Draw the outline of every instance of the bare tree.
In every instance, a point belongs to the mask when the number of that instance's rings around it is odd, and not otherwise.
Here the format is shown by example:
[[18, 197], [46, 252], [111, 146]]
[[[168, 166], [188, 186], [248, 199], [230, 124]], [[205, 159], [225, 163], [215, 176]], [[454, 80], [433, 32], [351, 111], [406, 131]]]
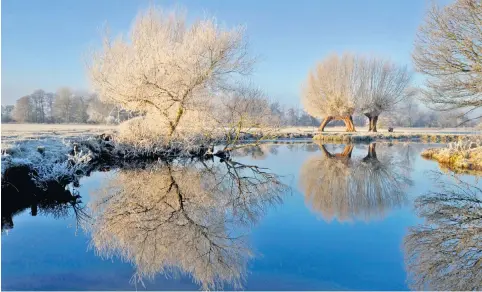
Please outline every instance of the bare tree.
[[427, 83], [427, 88], [424, 92], [424, 99], [428, 105], [438, 110], [450, 110], [462, 108], [470, 112], [482, 106], [482, 2], [478, 0], [458, 0], [443, 8], [433, 5], [427, 15], [425, 22], [420, 28], [415, 44], [415, 49], [413, 53], [413, 60], [418, 71], [429, 76]]
[[73, 109], [73, 94], [70, 89], [66, 87], [61, 87], [57, 92], [54, 99], [53, 105], [54, 115], [57, 121], [60, 122], [68, 123], [73, 121], [72, 115]]
[[359, 85], [356, 67], [359, 60], [353, 55], [345, 53], [343, 56], [334, 55], [330, 56], [321, 62], [310, 72], [306, 81], [302, 89], [302, 102], [306, 112], [312, 116], [324, 119], [320, 126], [320, 131], [323, 131], [325, 126], [332, 120], [343, 120], [346, 125], [346, 130], [349, 132], [355, 131], [352, 116], [356, 108], [356, 91]]
[[45, 108], [46, 122], [53, 123], [51, 122], [55, 122], [54, 108], [53, 104], [54, 105], [55, 94], [53, 93], [49, 92], [45, 94]]
[[80, 123], [85, 123], [87, 122], [89, 117], [87, 113], [88, 103], [88, 96], [89, 96], [88, 92], [78, 90], [73, 94], [72, 99], [72, 108], [71, 119], [73, 122]]
[[15, 121], [23, 123], [27, 122], [31, 122], [33, 121], [34, 113], [34, 109], [31, 98], [29, 95], [19, 98], [18, 99], [15, 106], [12, 114], [13, 118]]
[[13, 116], [12, 115], [14, 110], [14, 106], [12, 105], [3, 106], [2, 104], [1, 109], [1, 122], [3, 123], [7, 123], [12, 121], [13, 120]]
[[220, 99], [221, 104], [214, 106], [217, 108], [212, 113], [212, 120], [216, 120], [215, 127], [212, 131], [215, 132], [217, 127], [224, 130], [223, 136], [225, 137], [225, 150], [234, 148], [241, 138], [242, 134], [260, 133], [260, 137], [254, 138], [254, 144], [257, 144], [263, 140], [275, 137], [280, 125], [281, 121], [277, 116], [272, 114], [271, 105], [267, 97], [261, 90], [257, 89], [250, 85], [241, 85], [235, 87], [232, 91], [226, 94], [223, 99]]
[[240, 228], [256, 223], [264, 212], [267, 205], [280, 203], [280, 196], [285, 188], [271, 172], [255, 166], [248, 166], [232, 161], [225, 161], [224, 163], [206, 162], [184, 165], [153, 165], [144, 170], [123, 170], [110, 180], [100, 192], [96, 193], [90, 205], [93, 212], [92, 230], [92, 245], [101, 256], [106, 257], [119, 256], [134, 265], [136, 269], [135, 281], [140, 281], [144, 278], [151, 278], [160, 272], [166, 275], [179, 274], [187, 274], [204, 289], [221, 289], [225, 283], [238, 288], [243, 284], [247, 262], [252, 255]]
[[377, 123], [379, 115], [383, 112], [393, 110], [398, 103], [414, 95], [416, 91], [407, 87], [410, 85], [412, 75], [409, 71], [406, 66], [400, 66], [395, 64], [390, 61], [379, 58], [361, 58], [357, 70], [360, 70], [357, 74], [360, 79], [359, 87], [356, 92], [358, 101], [357, 110], [369, 118], [369, 131], [377, 132]]
[[108, 123], [108, 117], [115, 115], [115, 111], [114, 111], [116, 107], [114, 105], [105, 103], [100, 100], [96, 93], [90, 95], [88, 102], [87, 113], [89, 118], [87, 119], [91, 122], [98, 123]]
[[171, 139], [185, 119], [185, 127], [193, 126], [206, 117], [205, 113], [213, 111], [213, 99], [223, 98], [221, 92], [231, 84], [234, 77], [249, 74], [254, 61], [247, 56], [247, 43], [243, 33], [244, 29], [239, 27], [229, 30], [224, 29], [217, 25], [214, 19], [197, 20], [190, 25], [186, 24], [185, 17], [178, 12], [165, 13], [154, 6], [138, 15], [127, 40], [121, 37], [113, 41], [106, 36], [102, 50], [94, 53], [89, 67], [90, 77], [94, 88], [104, 102], [119, 105], [128, 110], [151, 113], [151, 119], [157, 119], [157, 127], [164, 128], [167, 136]]
[[44, 90], [38, 89], [40, 90], [36, 90], [30, 95], [31, 99], [34, 109], [34, 121], [38, 123], [44, 123], [45, 121], [45, 96], [46, 94]]
[[406, 262], [409, 278], [410, 287], [415, 290], [444, 290], [477, 291], [482, 289], [482, 190], [475, 185], [460, 181], [456, 183], [444, 181], [446, 175], [439, 173], [439, 190], [433, 191], [418, 198], [415, 205], [416, 209], [421, 217], [425, 219], [424, 223], [410, 229], [404, 241]]

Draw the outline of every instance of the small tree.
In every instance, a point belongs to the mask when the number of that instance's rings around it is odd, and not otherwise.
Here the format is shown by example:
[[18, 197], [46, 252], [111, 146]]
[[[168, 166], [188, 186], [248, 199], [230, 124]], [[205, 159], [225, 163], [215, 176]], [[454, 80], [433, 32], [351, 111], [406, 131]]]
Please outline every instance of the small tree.
[[458, 0], [442, 9], [433, 4], [424, 23], [420, 28], [415, 44], [415, 49], [413, 53], [413, 60], [416, 68], [419, 72], [428, 75], [427, 88], [424, 92], [423, 99], [430, 106], [438, 110], [450, 110], [462, 108], [470, 111], [482, 107], [482, 2], [478, 0]]
[[147, 113], [159, 120], [157, 127], [165, 128], [169, 140], [177, 132], [179, 125], [190, 127], [186, 123], [182, 124], [182, 120], [190, 121], [193, 126], [197, 124], [196, 118], [204, 118], [205, 113], [212, 110], [213, 99], [222, 98], [220, 92], [229, 87], [233, 77], [250, 73], [253, 61], [248, 58], [247, 45], [242, 28], [224, 29], [217, 25], [214, 19], [197, 20], [191, 25], [187, 25], [184, 16], [176, 12], [167, 14], [152, 6], [146, 11], [139, 14], [130, 32], [128, 39], [121, 37], [113, 41], [106, 36], [102, 50], [94, 53], [89, 69], [90, 77], [94, 88], [104, 102], [122, 106], [126, 110]]
[[73, 121], [73, 94], [70, 89], [66, 87], [61, 87], [57, 92], [54, 98], [53, 105], [53, 109], [55, 120], [58, 122], [68, 123]]
[[354, 55], [349, 54], [345, 54], [341, 56], [336, 55], [332, 55], [316, 65], [316, 67], [310, 72], [302, 90], [302, 103], [307, 113], [314, 117], [323, 118], [323, 121], [320, 126], [320, 131], [323, 131], [325, 126], [332, 120], [343, 120], [346, 125], [346, 130], [350, 132], [355, 131], [352, 116], [356, 107], [356, 91], [358, 79], [356, 75], [357, 71], [356, 69], [358, 60]]
[[14, 120], [21, 123], [31, 122], [33, 121], [34, 113], [34, 107], [30, 96], [28, 95], [18, 99], [14, 108], [12, 115]]
[[1, 121], [2, 123], [6, 123], [11, 122], [13, 118], [12, 119], [12, 115], [14, 108], [14, 106], [12, 105], [9, 105], [5, 106], [1, 106]]
[[412, 75], [409, 71], [406, 66], [399, 66], [387, 60], [376, 58], [366, 58], [360, 61], [357, 69], [360, 71], [356, 74], [360, 79], [359, 87], [357, 90], [358, 110], [369, 118], [369, 131], [377, 132], [377, 123], [379, 115], [383, 112], [393, 110], [399, 102], [411, 96], [416, 92], [412, 89], [408, 89]]

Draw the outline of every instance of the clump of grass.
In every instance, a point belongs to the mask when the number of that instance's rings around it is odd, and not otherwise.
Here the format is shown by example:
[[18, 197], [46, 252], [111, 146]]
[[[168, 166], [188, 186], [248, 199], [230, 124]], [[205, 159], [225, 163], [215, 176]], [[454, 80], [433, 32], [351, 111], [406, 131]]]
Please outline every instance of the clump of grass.
[[441, 148], [430, 148], [425, 150], [421, 153], [422, 157], [435, 160], [447, 168], [454, 170], [471, 170], [482, 171], [482, 138], [477, 138], [457, 140], [457, 142], [449, 143], [447, 147]]

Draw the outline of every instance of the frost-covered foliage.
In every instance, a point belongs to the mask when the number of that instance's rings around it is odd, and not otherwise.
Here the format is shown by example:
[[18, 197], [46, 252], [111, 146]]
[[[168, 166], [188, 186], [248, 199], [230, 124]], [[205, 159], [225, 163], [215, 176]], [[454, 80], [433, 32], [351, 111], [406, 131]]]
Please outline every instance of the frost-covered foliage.
[[[166, 122], [155, 113], [149, 113], [144, 116], [129, 120], [120, 125], [119, 130], [118, 141], [140, 147], [166, 146], [175, 144], [184, 148], [191, 148], [195, 146], [206, 145], [221, 142], [225, 144], [226, 148], [238, 143], [245, 136], [249, 135], [258, 140], [273, 138], [278, 133], [280, 121], [271, 114], [269, 101], [260, 90], [244, 86], [239, 86], [234, 90], [225, 93], [224, 97], [217, 100], [210, 110], [202, 113], [197, 111], [189, 111], [184, 114], [185, 119], [180, 120], [175, 135], [169, 136], [169, 127], [162, 124]], [[259, 134], [254, 137], [254, 133]]]
[[413, 59], [416, 69], [420, 72], [428, 76], [424, 93], [424, 98], [428, 105], [438, 109], [449, 110], [461, 108], [470, 112], [482, 106], [482, 0], [457, 0], [443, 7], [438, 6], [434, 4], [429, 11], [425, 20], [418, 33], [413, 54]]
[[40, 187], [44, 186], [47, 181], [60, 181], [65, 179], [69, 180], [81, 172], [88, 164], [91, 158], [91, 153], [85, 149], [77, 152], [71, 153], [72, 147], [72, 142], [67, 140], [48, 139], [42, 140], [30, 140], [19, 143], [2, 150], [1, 164], [2, 170], [2, 176], [9, 167], [26, 166], [32, 170], [32, 178], [36, 184]]
[[368, 148], [368, 155], [361, 159], [352, 157], [353, 145], [346, 145], [341, 153], [333, 154], [327, 151], [325, 145], [320, 145], [323, 155], [313, 157], [305, 162], [300, 171], [300, 186], [304, 193], [306, 202], [315, 212], [320, 214], [327, 222], [335, 218], [339, 221], [351, 221], [355, 219], [369, 220], [383, 216], [388, 208], [401, 206], [405, 200], [405, 189], [411, 182], [408, 177], [409, 167], [405, 161], [392, 154], [386, 149], [377, 155], [374, 142]]
[[482, 287], [482, 190], [475, 185], [460, 181], [456, 183], [450, 182], [444, 182], [445, 178], [439, 181], [440, 188], [418, 198], [415, 203], [415, 207], [420, 216], [425, 219], [424, 223], [410, 229], [404, 241], [406, 261], [410, 287], [414, 290], [461, 291], [480, 291]]
[[477, 136], [472, 136], [455, 142], [449, 143], [447, 147], [437, 148], [430, 148], [423, 151], [421, 155], [426, 158], [433, 159], [446, 166], [454, 170], [474, 170], [478, 171], [482, 170], [482, 138]]
[[359, 71], [358, 75], [360, 79], [359, 88], [357, 89], [358, 111], [368, 116], [373, 117], [380, 115], [381, 112], [392, 110], [401, 101], [414, 95], [415, 90], [407, 88], [410, 84], [412, 75], [406, 66], [399, 66], [389, 60], [373, 57], [369, 58], [359, 58], [359, 64], [357, 68]]
[[472, 148], [482, 147], [482, 137], [470, 137], [472, 138], [467, 138], [460, 140], [456, 142], [452, 142], [447, 145], [448, 149], [453, 149], [458, 151], [467, 150], [474, 149]]
[[321, 62], [310, 72], [306, 81], [302, 89], [302, 103], [306, 111], [311, 115], [315, 117], [322, 118], [329, 116], [352, 116], [357, 106], [356, 95], [356, 91], [358, 87], [357, 71], [355, 70], [358, 65], [358, 59], [354, 55], [345, 53], [341, 56], [335, 55], [330, 56]]
[[[183, 140], [186, 135], [203, 136], [216, 127], [230, 126], [217, 119], [227, 108], [222, 106], [230, 103], [230, 95], [239, 95], [238, 89], [243, 77], [251, 72], [253, 60], [248, 57], [246, 41], [243, 28], [226, 29], [218, 25], [214, 19], [197, 20], [187, 25], [184, 15], [176, 11], [167, 14], [154, 6], [138, 15], [128, 37], [120, 37], [113, 41], [106, 37], [103, 48], [94, 54], [89, 70], [92, 83], [102, 100], [122, 107], [128, 110], [144, 113], [147, 115], [123, 128], [128, 131], [123, 137], [140, 133], [140, 139], [155, 138], [154, 143], [158, 141], [158, 137], [163, 136], [166, 141]], [[137, 139], [132, 135], [131, 140]]]
[[92, 223], [88, 228], [92, 236], [92, 245], [98, 254], [106, 258], [118, 256], [135, 266], [134, 281], [141, 281], [146, 278], [152, 278], [160, 273], [169, 276], [180, 274], [187, 274], [204, 289], [221, 289], [225, 283], [235, 288], [241, 288], [246, 272], [246, 264], [252, 254], [244, 237], [243, 226], [255, 224], [265, 212], [266, 206], [279, 203], [286, 186], [279, 182], [277, 176], [264, 169], [253, 166], [249, 166], [230, 161], [183, 165], [179, 163], [153, 165], [143, 170], [122, 170], [109, 179], [99, 191], [93, 194], [93, 199], [90, 204], [93, 217]]
[[347, 131], [354, 131], [353, 122], [351, 116], [357, 111], [368, 116], [370, 120], [370, 131], [376, 131], [376, 123], [381, 112], [390, 110], [403, 99], [414, 95], [415, 90], [407, 90], [411, 80], [411, 74], [406, 67], [396, 65], [388, 60], [377, 58], [370, 58], [345, 53], [341, 56], [333, 55], [318, 64], [309, 74], [302, 91], [302, 102], [305, 109], [312, 116], [325, 119], [320, 128], [322, 131], [327, 122], [333, 119], [344, 119], [347, 126]]

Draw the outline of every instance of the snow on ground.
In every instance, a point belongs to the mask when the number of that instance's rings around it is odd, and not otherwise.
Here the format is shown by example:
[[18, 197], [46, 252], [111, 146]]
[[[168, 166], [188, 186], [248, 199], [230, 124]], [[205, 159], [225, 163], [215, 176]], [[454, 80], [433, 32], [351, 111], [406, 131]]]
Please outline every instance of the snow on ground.
[[5, 144], [15, 143], [15, 142], [33, 139], [58, 138], [70, 138], [75, 137], [90, 136], [103, 133], [116, 131], [117, 127], [116, 125], [100, 125], [78, 124], [1, 124], [1, 130], [2, 146]]
[[[62, 177], [71, 176], [84, 164], [81, 163], [87, 163], [87, 153], [77, 153], [73, 156], [68, 153], [72, 150], [71, 140], [75, 138], [88, 138], [101, 133], [112, 132], [116, 130], [116, 126], [96, 125], [82, 125], [70, 124], [66, 125], [52, 124], [1, 124], [1, 173], [4, 174], [5, 170], [13, 166], [27, 166], [37, 173], [35, 181], [40, 184], [46, 181], [62, 179]], [[68, 160], [69, 160], [76, 162], [72, 167]]]
[[[34, 139], [87, 137], [108, 132], [117, 132], [118, 125], [99, 125], [77, 124], [1, 124], [1, 131], [2, 145], [14, 143], [21, 141]], [[455, 134], [482, 134], [482, 130], [473, 128], [395, 128], [394, 133], [413, 133], [422, 134], [426, 133]], [[318, 127], [285, 127], [280, 130], [281, 133], [292, 133], [296, 134], [307, 133], [318, 133]], [[345, 127], [327, 127], [324, 131], [328, 133], [345, 132]], [[368, 133], [368, 127], [356, 127], [358, 134]], [[378, 133], [386, 133], [387, 129], [380, 129]]]

